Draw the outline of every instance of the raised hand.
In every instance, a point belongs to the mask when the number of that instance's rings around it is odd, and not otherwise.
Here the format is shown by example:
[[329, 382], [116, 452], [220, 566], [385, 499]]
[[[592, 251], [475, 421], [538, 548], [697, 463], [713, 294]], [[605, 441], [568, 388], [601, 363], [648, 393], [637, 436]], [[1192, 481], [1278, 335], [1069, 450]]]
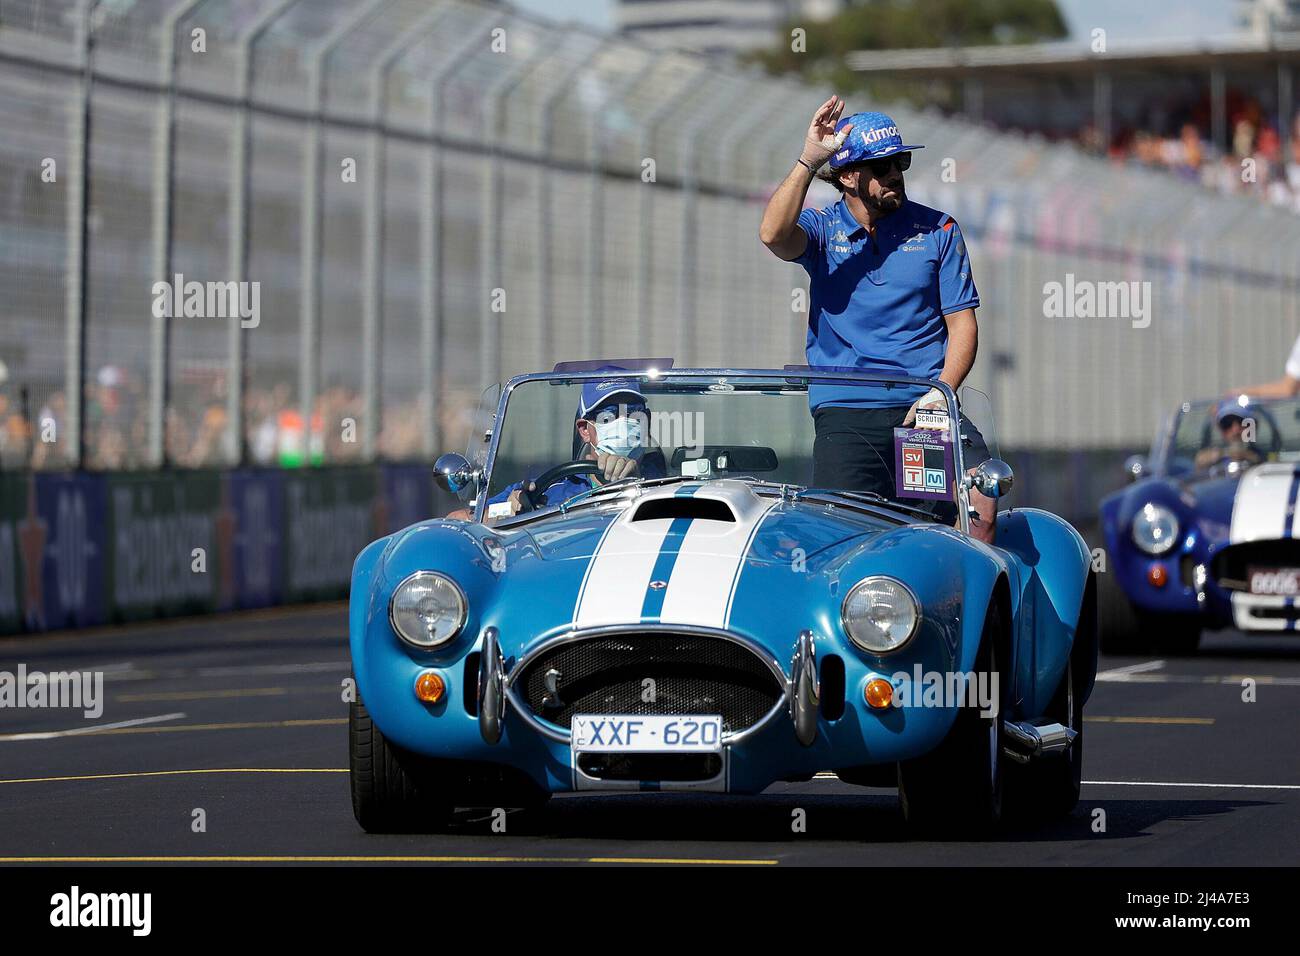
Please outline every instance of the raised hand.
[[815, 170], [821, 167], [840, 148], [853, 126], [849, 125], [837, 133], [835, 127], [842, 115], [845, 105], [844, 100], [836, 95], [832, 96], [818, 108], [808, 128], [800, 160], [811, 169]]

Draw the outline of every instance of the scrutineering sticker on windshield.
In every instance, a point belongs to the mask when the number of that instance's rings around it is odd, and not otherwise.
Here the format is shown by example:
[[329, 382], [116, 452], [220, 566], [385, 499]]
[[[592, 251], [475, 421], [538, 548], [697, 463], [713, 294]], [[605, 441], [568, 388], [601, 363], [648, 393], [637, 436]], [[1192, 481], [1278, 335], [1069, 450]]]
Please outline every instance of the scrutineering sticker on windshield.
[[951, 442], [947, 440], [948, 433], [920, 428], [894, 428], [896, 491], [898, 497], [915, 499], [948, 500], [952, 498], [949, 477], [953, 472], [953, 458]]

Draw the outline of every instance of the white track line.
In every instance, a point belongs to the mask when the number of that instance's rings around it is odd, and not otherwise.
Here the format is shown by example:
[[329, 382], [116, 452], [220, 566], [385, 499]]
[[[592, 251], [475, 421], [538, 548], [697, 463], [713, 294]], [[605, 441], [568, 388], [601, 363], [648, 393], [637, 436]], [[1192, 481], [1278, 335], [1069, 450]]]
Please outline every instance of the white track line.
[[1092, 781], [1084, 780], [1083, 784], [1095, 786], [1134, 786], [1188, 788], [1252, 789], [1283, 790], [1300, 790], [1300, 785], [1275, 785], [1253, 784], [1223, 783], [1177, 782], [1133, 781]]
[[[1193, 788], [1239, 789], [1296, 790], [1300, 790], [1300, 785], [1277, 785], [1222, 783], [1178, 782], [1144, 781], [1084, 780], [1083, 784], [1093, 786], [1129, 786], [1152, 787]], [[832, 772], [820, 772], [814, 775], [814, 780], [838, 780], [837, 775]]]
[[1248, 677], [1260, 686], [1300, 686], [1300, 677], [1282, 677], [1267, 675], [1213, 675], [1157, 674], [1138, 674], [1104, 677], [1098, 674], [1097, 682], [1121, 682], [1151, 684], [1218, 684], [1239, 686]]
[[181, 711], [167, 714], [130, 720], [107, 724], [102, 724], [60, 731], [23, 733], [7, 735], [0, 735], [0, 742], [9, 741], [42, 740], [93, 733], [100, 731], [170, 721], [183, 718], [187, 715]]
[[1153, 660], [1098, 672], [1095, 679], [1099, 681], [1121, 680], [1126, 679], [1128, 675], [1136, 674], [1158, 670], [1164, 667], [1166, 662], [1162, 660]]

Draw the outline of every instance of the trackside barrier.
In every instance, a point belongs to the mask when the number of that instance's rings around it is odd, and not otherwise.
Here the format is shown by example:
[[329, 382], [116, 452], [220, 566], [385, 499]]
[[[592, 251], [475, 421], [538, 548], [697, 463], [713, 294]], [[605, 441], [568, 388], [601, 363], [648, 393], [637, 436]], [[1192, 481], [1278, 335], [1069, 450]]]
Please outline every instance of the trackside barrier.
[[[0, 473], [0, 634], [89, 626], [185, 614], [257, 608], [345, 597], [354, 556], [369, 541], [451, 508], [454, 503], [433, 486], [431, 469], [420, 465], [379, 465], [301, 470], [248, 469], [145, 473]], [[1040, 506], [1066, 517], [1094, 544], [1097, 500], [1122, 482], [1120, 463], [1132, 448], [1103, 451], [1047, 452], [1006, 450], [1016, 474], [1016, 486], [1007, 506]]]
[[289, 471], [265, 469], [210, 470], [152, 473], [19, 473], [0, 475], [0, 634], [37, 631], [345, 597], [352, 561], [365, 543], [447, 508], [445, 502], [436, 503], [430, 468], [416, 465], [381, 465]]

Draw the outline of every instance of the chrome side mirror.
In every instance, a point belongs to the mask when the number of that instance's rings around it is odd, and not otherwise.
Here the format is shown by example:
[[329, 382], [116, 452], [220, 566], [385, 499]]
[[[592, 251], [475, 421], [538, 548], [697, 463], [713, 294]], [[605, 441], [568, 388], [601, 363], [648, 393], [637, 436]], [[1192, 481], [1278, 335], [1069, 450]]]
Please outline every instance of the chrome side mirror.
[[1014, 481], [1013, 471], [1007, 463], [999, 459], [989, 459], [978, 466], [970, 477], [970, 487], [989, 498], [998, 499], [1009, 493]]
[[1144, 477], [1148, 469], [1148, 461], [1146, 457], [1142, 455], [1132, 455], [1125, 459], [1123, 466], [1124, 471], [1129, 481], [1134, 482]]
[[450, 493], [460, 496], [462, 492], [477, 482], [479, 474], [464, 456], [457, 453], [446, 453], [439, 457], [434, 465], [435, 479], [439, 486]]

